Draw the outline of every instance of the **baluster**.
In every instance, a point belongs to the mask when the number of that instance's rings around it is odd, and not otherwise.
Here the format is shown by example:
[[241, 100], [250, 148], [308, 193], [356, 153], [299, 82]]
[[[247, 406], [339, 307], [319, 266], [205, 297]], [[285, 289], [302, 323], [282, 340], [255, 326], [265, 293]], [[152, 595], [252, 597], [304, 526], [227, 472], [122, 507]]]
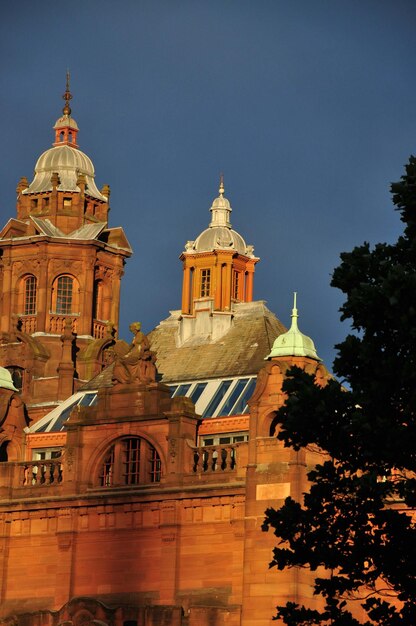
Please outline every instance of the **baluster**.
[[221, 451], [221, 469], [224, 470], [227, 468], [227, 450], [224, 448], [222, 448]]
[[212, 453], [212, 471], [216, 471], [217, 467], [218, 456], [218, 452], [215, 448], [214, 451]]
[[236, 450], [237, 449], [233, 448], [231, 450], [230, 468], [230, 469], [234, 469], [236, 465]]
[[51, 463], [49, 467], [49, 484], [53, 484], [55, 479], [54, 478], [55, 463]]
[[39, 466], [37, 465], [32, 465], [32, 485], [35, 485], [37, 482], [37, 477], [39, 469]]
[[195, 473], [196, 471], [197, 473], [200, 456], [198, 449], [194, 453], [193, 458], [194, 461], [193, 470]]

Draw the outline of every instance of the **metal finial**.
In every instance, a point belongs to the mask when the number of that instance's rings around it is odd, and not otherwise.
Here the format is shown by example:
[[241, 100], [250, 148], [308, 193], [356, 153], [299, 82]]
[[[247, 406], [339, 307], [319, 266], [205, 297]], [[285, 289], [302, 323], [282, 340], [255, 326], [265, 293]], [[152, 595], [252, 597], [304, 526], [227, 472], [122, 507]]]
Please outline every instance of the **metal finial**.
[[294, 301], [291, 318], [292, 318], [292, 323], [291, 328], [297, 328], [297, 320], [298, 316], [297, 303], [297, 292], [294, 292]]
[[66, 77], [66, 90], [64, 95], [62, 96], [65, 101], [65, 105], [63, 109], [64, 116], [65, 115], [71, 116], [71, 107], [69, 106], [69, 102], [72, 98], [72, 96], [70, 92], [70, 74], [69, 70], [67, 70]]
[[224, 194], [224, 176], [222, 172], [220, 175], [220, 179], [219, 192], [221, 195]]

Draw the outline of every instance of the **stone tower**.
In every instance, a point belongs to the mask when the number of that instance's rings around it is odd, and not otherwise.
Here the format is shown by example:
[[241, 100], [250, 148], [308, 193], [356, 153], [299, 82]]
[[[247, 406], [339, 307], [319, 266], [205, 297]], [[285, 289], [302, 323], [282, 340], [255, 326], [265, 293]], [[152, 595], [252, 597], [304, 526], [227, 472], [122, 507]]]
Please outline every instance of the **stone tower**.
[[17, 217], [10, 219], [0, 233], [0, 281], [2, 296], [0, 307], [0, 363], [11, 372], [15, 384], [22, 392], [32, 418], [36, 419], [72, 393], [81, 381], [86, 380], [99, 371], [105, 356], [105, 349], [113, 340], [114, 328], [118, 326], [120, 284], [125, 260], [132, 252], [122, 228], [108, 228], [108, 219], [110, 190], [107, 184], [98, 191], [92, 160], [77, 147], [78, 124], [71, 115], [69, 81], [68, 75], [63, 113], [54, 125], [55, 141], [37, 160], [34, 177], [31, 183], [24, 177], [19, 181], [17, 189]]
[[253, 298], [253, 280], [255, 265], [260, 259], [254, 256], [254, 249], [252, 245], [247, 245], [242, 236], [233, 229], [230, 221], [231, 207], [229, 200], [224, 196], [224, 182], [221, 174], [218, 198], [214, 200], [210, 209], [211, 219], [209, 226], [193, 241], [188, 241], [180, 258], [183, 262], [182, 321], [180, 332], [181, 340], [185, 341], [192, 335], [209, 336], [215, 339], [227, 332], [231, 324], [234, 304], [245, 302], [251, 302]]

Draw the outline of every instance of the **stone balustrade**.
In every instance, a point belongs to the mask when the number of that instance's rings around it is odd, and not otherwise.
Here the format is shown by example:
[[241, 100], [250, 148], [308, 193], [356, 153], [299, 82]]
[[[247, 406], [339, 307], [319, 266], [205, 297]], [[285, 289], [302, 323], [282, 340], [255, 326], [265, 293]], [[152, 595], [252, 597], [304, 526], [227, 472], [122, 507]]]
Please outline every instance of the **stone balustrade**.
[[96, 339], [103, 339], [106, 335], [107, 322], [100, 321], [94, 319], [93, 322], [93, 337]]
[[21, 330], [26, 333], [29, 334], [36, 332], [36, 328], [37, 316], [35, 315], [24, 315], [26, 316], [21, 316], [22, 326]]
[[63, 467], [61, 459], [51, 459], [53, 460], [30, 461], [17, 464], [20, 470], [19, 486], [29, 487], [32, 486], [48, 486], [61, 484], [63, 480]]
[[72, 319], [72, 332], [77, 333], [77, 328], [78, 322], [77, 318], [74, 318], [73, 315], [67, 316], [63, 315], [51, 314], [49, 320], [49, 332], [56, 334], [63, 334], [65, 327], [65, 322], [68, 317]]
[[194, 449], [193, 460], [193, 472], [201, 474], [204, 473], [217, 473], [228, 472], [236, 469], [237, 465], [237, 444], [231, 444], [229, 445], [207, 446], [202, 446]]

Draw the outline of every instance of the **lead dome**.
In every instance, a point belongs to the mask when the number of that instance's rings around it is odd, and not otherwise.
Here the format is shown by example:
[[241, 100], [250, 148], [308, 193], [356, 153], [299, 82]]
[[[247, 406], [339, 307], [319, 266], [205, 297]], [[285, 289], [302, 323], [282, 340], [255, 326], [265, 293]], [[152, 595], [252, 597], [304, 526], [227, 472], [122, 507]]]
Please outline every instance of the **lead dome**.
[[59, 184], [57, 188], [60, 191], [81, 191], [76, 182], [80, 174], [84, 175], [86, 179], [86, 193], [91, 196], [100, 200], [107, 201], [106, 197], [100, 193], [96, 186], [94, 178], [95, 172], [93, 164], [91, 160], [87, 155], [77, 148], [64, 144], [65, 145], [55, 146], [45, 151], [38, 159], [35, 168], [35, 176], [28, 188], [23, 191], [23, 194], [27, 194], [51, 191], [52, 187], [51, 177], [53, 173], [57, 173], [59, 177]]

